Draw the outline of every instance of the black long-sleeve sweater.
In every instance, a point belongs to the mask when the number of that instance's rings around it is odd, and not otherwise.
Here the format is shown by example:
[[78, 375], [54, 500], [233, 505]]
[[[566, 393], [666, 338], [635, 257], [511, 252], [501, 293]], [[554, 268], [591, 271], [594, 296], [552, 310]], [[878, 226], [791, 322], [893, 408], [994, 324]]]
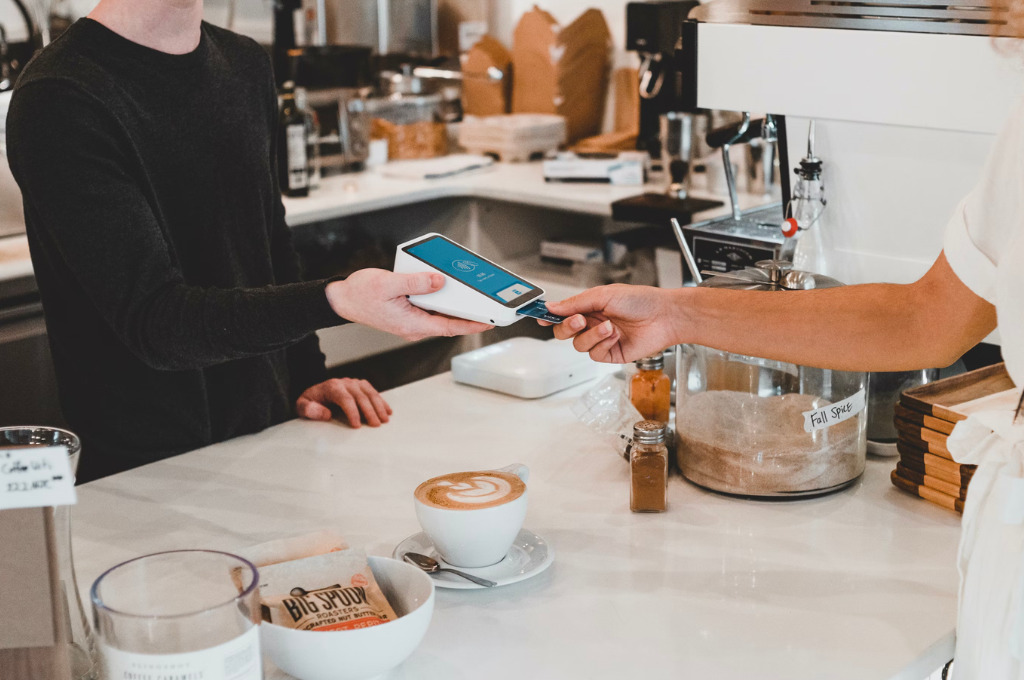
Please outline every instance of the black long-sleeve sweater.
[[199, 47], [186, 55], [170, 55], [133, 43], [92, 20], [82, 18], [27, 66], [17, 85], [8, 116], [9, 161], [24, 197], [28, 239], [44, 308], [65, 418], [83, 441], [81, 479], [94, 478], [267, 427], [290, 417], [296, 394], [324, 377], [324, 360], [312, 331], [343, 322], [331, 310], [324, 293], [325, 281], [301, 282], [275, 174], [277, 103], [269, 58], [254, 41], [204, 23]]

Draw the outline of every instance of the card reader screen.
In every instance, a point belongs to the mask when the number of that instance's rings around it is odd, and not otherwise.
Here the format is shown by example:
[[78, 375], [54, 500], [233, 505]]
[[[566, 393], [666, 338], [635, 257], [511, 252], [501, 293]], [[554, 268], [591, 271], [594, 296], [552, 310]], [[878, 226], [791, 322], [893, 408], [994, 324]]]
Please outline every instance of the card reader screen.
[[510, 308], [516, 308], [540, 294], [540, 290], [507, 271], [452, 242], [440, 236], [435, 236], [404, 248], [407, 253]]

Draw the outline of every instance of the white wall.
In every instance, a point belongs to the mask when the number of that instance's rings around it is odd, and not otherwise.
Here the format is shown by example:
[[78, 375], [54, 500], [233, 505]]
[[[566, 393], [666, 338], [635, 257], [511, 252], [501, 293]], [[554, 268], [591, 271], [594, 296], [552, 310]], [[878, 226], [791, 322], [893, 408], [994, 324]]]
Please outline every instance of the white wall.
[[820, 221], [833, 247], [835, 269], [826, 272], [848, 283], [876, 281], [909, 282], [922, 275], [941, 249], [944, 229], [957, 203], [976, 183], [997, 133], [1024, 90], [1024, 68], [1019, 60], [999, 53], [988, 37], [801, 28], [705, 25], [699, 29], [698, 103], [709, 108], [762, 111], [787, 115], [791, 165], [805, 155], [808, 118], [817, 120], [816, 154], [824, 161], [822, 180], [829, 203]]
[[[39, 8], [50, 6], [54, 14], [61, 16], [70, 16], [75, 18], [86, 15], [97, 4], [98, 0], [22, 0], [34, 17]], [[14, 41], [24, 41], [27, 36], [25, 23], [20, 12], [12, 0], [0, 0], [0, 25], [3, 25], [8, 35], [8, 39]]]
[[[268, 45], [272, 39], [272, 0], [235, 0], [235, 30], [250, 36]], [[0, 23], [8, 33], [8, 39], [14, 41], [23, 41], [26, 37], [26, 28], [20, 13], [11, 0], [0, 0]], [[86, 16], [99, 0], [60, 0], [53, 3], [55, 14], [77, 17]], [[227, 16], [229, 0], [205, 0], [204, 13], [206, 19], [218, 25], [224, 25]], [[28, 7], [33, 8], [43, 0], [23, 0]]]
[[4, 28], [6, 32], [8, 40], [15, 42], [23, 42], [27, 37], [27, 31], [24, 20], [20, 12], [14, 3], [9, 0], [0, 0], [0, 23]]
[[511, 45], [513, 30], [521, 15], [536, 5], [552, 14], [562, 25], [569, 24], [587, 9], [594, 8], [602, 11], [611, 31], [614, 48], [613, 67], [638, 65], [634, 53], [628, 53], [624, 50], [625, 36], [625, 16], [627, 0], [546, 0], [492, 0], [492, 34], [507, 45]]
[[[521, 15], [536, 5], [553, 15], [560, 24], [565, 25], [570, 23], [587, 9], [594, 8], [601, 10], [609, 27], [612, 36], [613, 46], [612, 69], [628, 67], [635, 68], [639, 67], [639, 57], [633, 52], [627, 52], [624, 47], [626, 30], [625, 21], [627, 0], [491, 0], [491, 33], [505, 44], [511, 46], [513, 31]], [[604, 130], [609, 132], [613, 123], [614, 108], [612, 99], [614, 94], [610, 89], [608, 102], [605, 112]]]
[[[262, 44], [271, 44], [273, 40], [273, 0], [235, 0], [235, 10], [234, 22], [231, 28], [235, 31], [253, 38]], [[228, 8], [230, 0], [205, 0], [204, 7], [204, 19], [219, 26], [225, 26], [228, 14]]]
[[[511, 48], [513, 31], [523, 13], [530, 10], [536, 5], [552, 14], [559, 23], [564, 26], [570, 23], [587, 9], [594, 8], [601, 10], [609, 27], [612, 37], [613, 46], [612, 69], [627, 67], [635, 68], [639, 66], [639, 59], [636, 54], [625, 50], [625, 16], [627, 0], [549, 0], [545, 2], [541, 0], [492, 0], [491, 23], [490, 33]], [[614, 93], [610, 84], [605, 108], [603, 130], [611, 132], [614, 122]]]

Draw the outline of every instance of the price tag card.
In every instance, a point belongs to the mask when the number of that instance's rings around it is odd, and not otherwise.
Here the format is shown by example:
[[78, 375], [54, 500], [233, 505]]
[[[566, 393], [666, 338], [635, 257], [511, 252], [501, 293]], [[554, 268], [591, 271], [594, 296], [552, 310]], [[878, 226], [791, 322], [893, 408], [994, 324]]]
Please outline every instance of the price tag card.
[[32, 447], [0, 449], [0, 510], [10, 509], [67, 505], [75, 504], [77, 499], [66, 448], [58, 446], [49, 447], [31, 446]]

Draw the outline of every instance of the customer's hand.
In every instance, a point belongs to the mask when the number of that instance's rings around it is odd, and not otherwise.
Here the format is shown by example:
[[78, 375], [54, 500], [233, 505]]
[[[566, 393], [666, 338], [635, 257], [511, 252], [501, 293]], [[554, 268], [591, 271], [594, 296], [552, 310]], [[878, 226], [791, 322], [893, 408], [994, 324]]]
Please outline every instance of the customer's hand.
[[401, 274], [379, 269], [363, 269], [355, 272], [345, 279], [328, 284], [326, 291], [328, 300], [334, 312], [342, 318], [390, 333], [411, 341], [437, 336], [455, 336], [478, 333], [493, 327], [488, 325], [424, 311], [411, 304], [406, 296], [436, 292], [444, 286], [445, 280], [441, 274], [430, 273]]
[[546, 305], [551, 312], [569, 318], [554, 327], [555, 336], [560, 339], [573, 338], [574, 347], [579, 351], [588, 352], [595, 361], [611, 363], [627, 363], [659, 351], [675, 343], [672, 325], [676, 313], [670, 291], [658, 288], [615, 284], [591, 289], [562, 301]]
[[389, 421], [392, 409], [368, 381], [348, 378], [334, 378], [307, 388], [296, 401], [296, 411], [299, 416], [306, 419], [325, 421], [330, 420], [332, 416], [331, 406], [339, 407], [351, 427], [359, 429], [362, 419], [373, 428]]

